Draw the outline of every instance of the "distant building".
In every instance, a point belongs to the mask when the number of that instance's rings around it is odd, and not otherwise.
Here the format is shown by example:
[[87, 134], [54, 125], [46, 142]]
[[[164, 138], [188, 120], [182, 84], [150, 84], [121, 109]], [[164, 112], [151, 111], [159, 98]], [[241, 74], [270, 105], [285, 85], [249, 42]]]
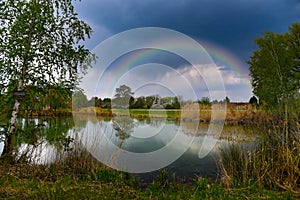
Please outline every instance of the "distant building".
[[229, 102], [231, 103], [227, 103], [227, 109], [238, 110], [248, 110], [252, 109], [252, 105], [250, 103], [246, 102]]
[[[252, 105], [250, 103], [244, 102], [231, 102], [226, 104], [226, 108], [224, 103], [220, 103], [214, 104], [212, 105], [213, 109], [225, 109], [225, 108], [229, 110], [250, 110], [252, 109]], [[203, 109], [202, 107], [201, 109]]]

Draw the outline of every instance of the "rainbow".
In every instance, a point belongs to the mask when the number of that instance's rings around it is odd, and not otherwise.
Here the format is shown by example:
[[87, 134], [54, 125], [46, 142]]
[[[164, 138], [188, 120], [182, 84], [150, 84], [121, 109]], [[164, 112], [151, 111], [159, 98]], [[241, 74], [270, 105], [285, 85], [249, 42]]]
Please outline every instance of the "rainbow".
[[[122, 56], [113, 63], [112, 62], [113, 69], [108, 68], [108, 71], [112, 71], [106, 75], [105, 82], [109, 80], [110, 84], [106, 84], [106, 88], [109, 91], [113, 91], [115, 86], [115, 82], [120, 79], [123, 75], [136, 66], [141, 64], [144, 61], [150, 58], [159, 52], [157, 49], [146, 48], [148, 49], [141, 49], [143, 50], [134, 51]], [[237, 76], [242, 78], [242, 80], [245, 80], [244, 84], [250, 84], [248, 79], [249, 75], [249, 71], [245, 68], [245, 64], [238, 58], [233, 54], [227, 50], [221, 47], [211, 43], [202, 41], [198, 41], [206, 51], [211, 58], [216, 64], [234, 72]], [[174, 50], [174, 49], [182, 51], [187, 50], [191, 51], [194, 47], [178, 42], [174, 41], [173, 42], [167, 41], [160, 41], [159, 46], [163, 46], [167, 50]]]
[[244, 67], [245, 65], [245, 63], [241, 62], [241, 60], [234, 55], [234, 54], [227, 50], [221, 47], [214, 44], [203, 41], [198, 42], [202, 45], [216, 63], [222, 65], [231, 70], [235, 72], [239, 75], [243, 77], [248, 77], [249, 75], [249, 70]]
[[[221, 47], [211, 43], [200, 41], [199, 43], [201, 44], [214, 61], [218, 64], [222, 65], [244, 77], [248, 76], [249, 72], [244, 66], [246, 65], [245, 64], [241, 62], [241, 60], [227, 50]], [[156, 54], [158, 50], [152, 49], [146, 49], [148, 50], [140, 51], [136, 51], [135, 53], [131, 53], [129, 56], [126, 56], [126, 59], [122, 59], [122, 63], [119, 63], [120, 69], [119, 74], [123, 74], [143, 60]], [[169, 43], [163, 45], [167, 48], [164, 49], [175, 49], [182, 48], [180, 49], [188, 48], [190, 47], [183, 47], [178, 44], [176, 44], [176, 42], [171, 45]]]

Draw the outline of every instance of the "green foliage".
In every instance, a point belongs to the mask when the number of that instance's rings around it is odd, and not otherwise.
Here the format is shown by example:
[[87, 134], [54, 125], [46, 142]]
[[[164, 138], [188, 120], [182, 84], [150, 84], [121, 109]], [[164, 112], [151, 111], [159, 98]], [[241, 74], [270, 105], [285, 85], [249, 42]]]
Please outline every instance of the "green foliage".
[[91, 55], [89, 51], [79, 44], [80, 41], [85, 39], [86, 34], [89, 37], [91, 33], [91, 29], [89, 25], [79, 19], [72, 4], [72, 0], [61, 1], [55, 0], [47, 1], [49, 0], [23, 0], [19, 1], [9, 0], [1, 1], [0, 28], [0, 47], [1, 51], [0, 64], [1, 84], [4, 90], [12, 81], [21, 80], [23, 84], [37, 86], [41, 89], [45, 88], [49, 85], [53, 85], [58, 84], [60, 80], [63, 80], [62, 85], [66, 88], [74, 88], [78, 82], [78, 65], [81, 65], [81, 70], [85, 72], [86, 66], [86, 58]]
[[198, 103], [206, 106], [210, 106], [211, 104], [209, 97], [202, 97], [201, 100], [198, 101]]
[[72, 104], [73, 108], [79, 108], [86, 107], [88, 104], [87, 96], [81, 91], [77, 91], [73, 94], [72, 99]]
[[[71, 0], [60, 1], [58, 0], [4, 0], [0, 2], [0, 48], [1, 52], [0, 59], [0, 95], [9, 92], [8, 87], [12, 86], [20, 92], [26, 88], [30, 93], [29, 107], [39, 110], [42, 110], [45, 98], [48, 94], [50, 101], [50, 108], [56, 108], [61, 102], [61, 97], [65, 97], [65, 91], [72, 91], [77, 87], [80, 78], [79, 76], [80, 72], [85, 73], [87, 68], [94, 57], [80, 42], [91, 35], [91, 30], [90, 26], [78, 18], [78, 14], [74, 10]], [[15, 102], [10, 121], [3, 154], [8, 154], [12, 155], [12, 137], [15, 131], [16, 124], [21, 102], [17, 99]]]
[[181, 106], [179, 101], [177, 96], [176, 98], [175, 96], [174, 101], [174, 103], [172, 105], [173, 109], [180, 109]]
[[112, 101], [113, 107], [120, 108], [128, 108], [130, 105], [130, 100], [134, 93], [131, 90], [131, 88], [125, 85], [121, 85], [118, 89], [117, 87], [115, 93], [114, 97], [115, 97]]
[[[39, 119], [25, 119], [19, 120], [16, 133], [13, 137], [13, 144], [15, 149], [19, 148], [21, 144], [25, 144], [32, 145], [33, 148], [36, 148], [43, 143], [46, 142], [51, 145], [53, 145], [59, 150], [70, 151], [71, 147], [70, 145], [73, 141], [72, 137], [67, 136], [68, 132], [74, 125], [73, 118], [41, 118]], [[29, 161], [36, 158], [29, 154], [35, 149], [29, 149], [32, 147], [28, 147], [30, 148], [25, 149], [21, 152], [19, 152], [19, 155], [15, 162], [25, 161]]]
[[[249, 62], [250, 66], [250, 73], [252, 80], [253, 92], [259, 99], [260, 104], [267, 110], [268, 116], [267, 123], [260, 128], [265, 130], [257, 148], [251, 151], [249, 166], [246, 167], [241, 164], [239, 171], [248, 172], [246, 177], [232, 173], [234, 168], [223, 163], [225, 178], [228, 182], [236, 181], [240, 183], [242, 182], [255, 180], [257, 184], [270, 188], [277, 187], [294, 193], [299, 194], [300, 180], [300, 172], [299, 168], [300, 158], [299, 116], [300, 106], [300, 94], [299, 96], [300, 83], [300, 24], [296, 23], [291, 25], [288, 32], [284, 34], [277, 34], [270, 32], [264, 33], [263, 37], [256, 39], [255, 41], [259, 48], [253, 54]], [[228, 155], [245, 155], [244, 150], [237, 153], [231, 149]], [[245, 159], [241, 159], [239, 163], [245, 163]], [[255, 99], [251, 100], [255, 103]]]
[[[153, 108], [154, 109], [163, 107], [166, 109], [180, 109], [181, 105], [179, 99], [183, 98], [179, 96], [177, 97], [166, 97], [162, 98], [161, 99], [159, 95], [143, 96], [142, 96], [135, 98], [133, 96], [134, 93], [131, 90], [131, 88], [125, 85], [122, 85], [118, 88], [116, 88], [116, 94], [114, 95], [114, 99], [112, 99], [112, 107], [115, 108], [120, 108], [141, 109], [149, 109]], [[103, 102], [103, 108], [108, 108], [104, 102], [104, 99]]]
[[136, 99], [134, 102], [131, 106], [131, 108], [140, 109], [141, 108], [145, 108], [146, 103], [145, 98], [146, 97], [142, 96], [137, 98]]
[[161, 102], [163, 105], [165, 109], [180, 109], [180, 105], [181, 106], [179, 101], [178, 98], [179, 97], [175, 97], [169, 96], [171, 97], [165, 97], [161, 98]]
[[121, 85], [118, 89], [117, 87], [116, 90], [115, 98], [128, 98], [130, 97], [134, 94], [131, 90], [131, 88], [125, 85]]
[[254, 96], [252, 96], [249, 101], [250, 104], [256, 108], [258, 105], [258, 99]]
[[230, 103], [230, 101], [229, 97], [226, 96], [224, 100], [225, 103]]
[[7, 92], [2, 94], [1, 93], [0, 100], [0, 107], [1, 111], [2, 111], [0, 115], [2, 119], [9, 119], [10, 116], [11, 118], [11, 113], [13, 108], [14, 102], [13, 91], [15, 91], [17, 87], [17, 83], [16, 81], [12, 81], [8, 86], [7, 88]]
[[68, 136], [67, 138], [68, 131], [74, 127], [74, 121], [72, 117], [69, 117], [65, 118], [46, 118], [42, 119], [42, 120], [47, 123], [43, 130], [42, 134], [43, 138], [51, 144], [60, 149], [64, 148], [65, 150], [69, 148], [69, 143], [72, 142], [72, 138]]
[[111, 106], [111, 99], [109, 98], [104, 98], [102, 102], [102, 108], [109, 108], [110, 110]]
[[147, 96], [145, 99], [145, 104], [148, 109], [150, 109], [155, 102], [156, 98], [155, 96]]
[[300, 30], [300, 24], [294, 23], [290, 28], [288, 33], [282, 34], [277, 34], [270, 32], [264, 33], [263, 37], [258, 38], [254, 41], [258, 45], [259, 49], [254, 52], [249, 62], [250, 68], [250, 74], [252, 78], [253, 93], [259, 98], [260, 102], [270, 108], [275, 107], [279, 104], [284, 106], [287, 99], [299, 99], [300, 79], [300, 44], [299, 40]]
[[26, 114], [27, 116], [34, 115], [44, 115], [44, 110], [48, 110], [51, 114], [56, 114], [57, 109], [66, 109], [71, 107], [71, 100], [72, 92], [68, 89], [58, 84], [56, 85], [50, 85], [46, 88], [44, 89], [40, 89], [40, 87], [31, 85], [27, 85], [25, 89], [26, 95], [25, 99], [23, 99], [20, 110], [22, 115]]
[[173, 176], [170, 175], [167, 170], [161, 169], [163, 170], [159, 170], [156, 181], [156, 186], [162, 190], [163, 190], [172, 186], [173, 184], [174, 186], [175, 180], [175, 175]]
[[72, 91], [68, 88], [66, 88], [60, 84], [56, 84], [58, 85], [52, 85], [47, 88], [45, 97], [43, 98], [44, 104], [45, 106], [49, 106], [50, 108], [50, 110], [55, 110], [58, 108], [66, 108], [70, 107], [70, 104], [72, 96]]

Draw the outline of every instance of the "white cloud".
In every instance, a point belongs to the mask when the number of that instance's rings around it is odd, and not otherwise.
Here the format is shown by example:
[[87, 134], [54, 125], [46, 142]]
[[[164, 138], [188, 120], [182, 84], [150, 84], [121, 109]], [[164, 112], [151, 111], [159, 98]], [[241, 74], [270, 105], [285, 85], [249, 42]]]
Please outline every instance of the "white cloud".
[[229, 96], [232, 101], [247, 101], [252, 96], [250, 83], [248, 79], [229, 69], [227, 69], [221, 66], [209, 65], [187, 66], [183, 66], [176, 69], [161, 64], [149, 63], [133, 68], [122, 74], [120, 74], [120, 69], [113, 69], [109, 70], [102, 76], [100, 82], [99, 79], [100, 74], [96, 69], [92, 69], [88, 75], [84, 79], [84, 83], [82, 85], [90, 99], [91, 96], [108, 97], [112, 97], [116, 88], [123, 84], [128, 85], [135, 92], [135, 96], [145, 96], [157, 94], [164, 96], [173, 96], [182, 95], [186, 99], [190, 99], [195, 100], [205, 96], [209, 96], [211, 100], [217, 99], [219, 100], [224, 99], [225, 96]]

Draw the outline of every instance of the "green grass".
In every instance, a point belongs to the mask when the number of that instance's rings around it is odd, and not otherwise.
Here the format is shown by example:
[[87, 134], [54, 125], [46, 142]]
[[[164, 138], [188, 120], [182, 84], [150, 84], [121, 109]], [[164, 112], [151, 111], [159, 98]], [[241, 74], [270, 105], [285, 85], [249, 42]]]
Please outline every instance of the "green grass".
[[163, 170], [159, 174], [156, 180], [148, 184], [147, 188], [142, 188], [136, 178], [129, 174], [110, 169], [102, 165], [93, 162], [86, 158], [84, 162], [81, 158], [72, 158], [66, 161], [56, 163], [49, 166], [37, 166], [25, 164], [19, 164], [11, 165], [1, 161], [0, 172], [0, 199], [287, 199], [295, 197], [291, 193], [282, 191], [271, 190], [267, 190], [254, 185], [246, 187], [227, 188], [220, 184], [212, 182], [204, 178], [197, 178], [194, 183], [183, 183]]
[[114, 116], [126, 116], [130, 115], [131, 117], [138, 118], [151, 118], [149, 117], [158, 118], [169, 118], [176, 119], [180, 118], [181, 111], [178, 109], [167, 110], [159, 109], [149, 109], [151, 110], [145, 109], [115, 109], [107, 110], [109, 109], [104, 109], [101, 111], [103, 116], [108, 115], [110, 114]]
[[160, 183], [156, 182], [152, 183], [144, 190], [125, 181], [119, 177], [115, 177], [114, 180], [109, 181], [93, 180], [82, 180], [66, 175], [58, 180], [54, 181], [40, 180], [36, 178], [25, 177], [21, 179], [12, 175], [2, 178], [1, 177], [0, 194], [0, 198], [11, 199], [77, 199], [242, 199], [287, 199], [287, 197], [292, 197], [292, 195], [286, 192], [265, 190], [257, 187], [253, 187], [230, 189], [226, 189], [220, 185], [216, 184], [210, 183], [205, 179], [200, 179], [192, 186], [185, 184], [176, 183], [163, 187]]

